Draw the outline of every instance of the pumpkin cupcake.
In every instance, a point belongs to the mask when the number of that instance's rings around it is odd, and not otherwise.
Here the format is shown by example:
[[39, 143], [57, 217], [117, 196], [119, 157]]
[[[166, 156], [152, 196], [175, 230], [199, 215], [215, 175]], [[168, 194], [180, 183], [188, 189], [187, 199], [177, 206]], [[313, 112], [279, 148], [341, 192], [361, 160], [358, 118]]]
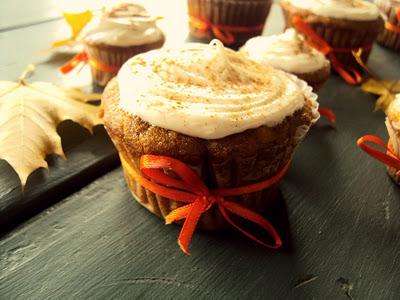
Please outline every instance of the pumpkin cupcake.
[[209, 41], [214, 38], [218, 38], [227, 46], [235, 48], [244, 44], [244, 42], [250, 38], [261, 34], [264, 28], [265, 23], [270, 11], [273, 0], [188, 0], [189, 27], [191, 35], [196, 38], [205, 41]]
[[326, 55], [331, 59], [332, 65], [340, 74], [340, 68], [360, 68], [352, 53], [352, 52], [362, 48], [362, 61], [366, 62], [368, 58], [374, 42], [383, 29], [383, 21], [378, 8], [375, 4], [362, 0], [279, 0], [283, 9], [287, 27], [293, 27], [305, 34], [305, 39], [315, 46], [322, 43], [314, 39], [310, 33], [306, 33], [299, 27], [299, 22], [304, 23], [321, 39], [328, 44], [330, 49], [323, 47]]
[[80, 36], [85, 48], [91, 68], [93, 80], [101, 86], [105, 86], [109, 80], [115, 76], [120, 68], [128, 59], [137, 54], [162, 47], [165, 40], [163, 32], [156, 26], [156, 18], [150, 16], [144, 7], [138, 4], [131, 2], [119, 2], [111, 6], [105, 6], [100, 14], [94, 17], [90, 23], [85, 27]]
[[294, 29], [287, 29], [284, 33], [270, 36], [261, 36], [250, 39], [240, 50], [251, 59], [263, 64], [269, 65], [273, 67], [293, 74], [305, 81], [316, 91], [326, 82], [330, 74], [330, 63], [323, 54], [311, 47], [305, 42], [303, 37], [297, 33]]
[[[132, 175], [131, 169], [139, 170], [139, 159], [145, 154], [161, 155], [176, 159], [186, 164], [199, 175], [209, 189], [237, 187], [259, 182], [275, 175], [291, 161], [295, 149], [305, 136], [310, 127], [319, 118], [317, 98], [308, 85], [294, 76], [268, 66], [261, 65], [232, 50], [226, 48], [216, 39], [209, 44], [187, 44], [178, 49], [160, 49], [137, 55], [124, 64], [117, 77], [108, 84], [102, 96], [104, 124], [121, 157], [128, 185], [136, 200], [152, 212], [164, 218], [181, 204], [158, 195], [143, 187]], [[257, 192], [231, 197], [231, 200], [257, 212], [262, 211], [274, 197], [278, 188], [274, 186]], [[202, 229], [223, 229], [227, 224], [217, 207], [212, 207], [202, 215], [198, 224]]]
[[378, 42], [383, 45], [387, 47], [391, 48], [395, 50], [400, 50], [400, 0], [375, 0], [375, 3], [379, 8], [385, 20], [385, 29], [378, 37]]

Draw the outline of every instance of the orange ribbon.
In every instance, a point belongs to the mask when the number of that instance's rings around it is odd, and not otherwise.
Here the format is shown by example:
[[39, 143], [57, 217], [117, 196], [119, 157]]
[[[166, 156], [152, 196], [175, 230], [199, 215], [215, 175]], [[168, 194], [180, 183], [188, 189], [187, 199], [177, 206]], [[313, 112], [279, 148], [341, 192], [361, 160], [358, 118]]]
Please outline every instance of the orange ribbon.
[[311, 26], [306, 23], [302, 18], [298, 16], [294, 16], [292, 20], [295, 28], [302, 33], [308, 36], [312, 40], [305, 40], [308, 44], [322, 53], [329, 58], [331, 62], [333, 67], [344, 80], [348, 83], [354, 85], [358, 84], [362, 82], [362, 76], [355, 68], [348, 66], [343, 65], [338, 59], [334, 53], [352, 53], [353, 51], [357, 51], [369, 49], [373, 45], [369, 45], [365, 47], [355, 48], [333, 48], [322, 38], [313, 30]]
[[230, 45], [236, 42], [235, 35], [234, 37], [233, 33], [250, 33], [262, 31], [264, 27], [264, 23], [254, 26], [250, 27], [246, 26], [236, 26], [230, 25], [214, 24], [207, 20], [203, 18], [191, 15], [189, 18], [189, 23], [199, 31], [203, 33], [207, 33], [210, 29], [215, 37], [222, 41], [226, 45]]
[[[386, 145], [381, 139], [375, 136], [370, 135], [366, 135], [358, 139], [357, 144], [361, 149], [372, 157], [383, 163], [388, 166], [393, 168], [400, 171], [400, 158], [394, 153], [390, 144]], [[386, 152], [383, 152], [367, 144], [367, 142], [373, 143], [376, 145], [380, 146], [386, 150]]]
[[328, 108], [324, 107], [319, 107], [318, 110], [319, 114], [327, 118], [331, 123], [336, 124], [336, 116], [332, 110]]
[[[200, 178], [191, 168], [181, 161], [166, 156], [148, 155], [143, 155], [140, 160], [140, 170], [146, 177], [142, 176], [135, 168], [132, 168], [122, 155], [121, 160], [128, 173], [132, 175], [136, 182], [145, 188], [163, 197], [180, 202], [186, 203], [186, 205], [179, 207], [168, 214], [165, 219], [167, 224], [181, 220], [185, 220], [178, 239], [178, 243], [183, 252], [189, 255], [189, 245], [198, 222], [202, 214], [209, 210], [213, 205], [217, 206], [221, 214], [229, 224], [251, 239], [268, 248], [275, 249], [281, 247], [282, 241], [278, 233], [270, 223], [262, 216], [235, 202], [226, 200], [224, 197], [243, 195], [263, 190], [279, 183], [282, 178], [289, 168], [290, 162], [285, 165], [282, 170], [272, 177], [263, 181], [245, 186], [235, 188], [219, 189], [210, 191]], [[258, 225], [270, 234], [274, 241], [273, 245], [260, 240], [234, 223], [232, 219], [229, 217], [228, 212], [235, 214]], [[173, 171], [179, 178], [179, 180], [164, 173], [163, 170]]]
[[[385, 28], [390, 31], [392, 31], [396, 33], [400, 33], [400, 26], [394, 24], [389, 22], [385, 22]], [[400, 21], [400, 9], [399, 7], [396, 11], [396, 15], [398, 20]]]
[[120, 67], [112, 66], [105, 64], [93, 59], [93, 58], [89, 59], [87, 53], [83, 51], [77, 54], [70, 60], [61, 66], [59, 69], [63, 74], [69, 73], [70, 72], [77, 67], [80, 63], [84, 63], [84, 64], [88, 63], [95, 69], [108, 73], [117, 73]]

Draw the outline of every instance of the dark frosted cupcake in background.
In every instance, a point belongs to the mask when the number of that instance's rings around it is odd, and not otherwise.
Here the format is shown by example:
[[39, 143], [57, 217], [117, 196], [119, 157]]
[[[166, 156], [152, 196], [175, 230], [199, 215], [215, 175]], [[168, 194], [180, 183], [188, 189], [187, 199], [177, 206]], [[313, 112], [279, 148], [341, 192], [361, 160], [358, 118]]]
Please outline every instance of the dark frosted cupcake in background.
[[375, 0], [376, 5], [378, 6], [385, 20], [385, 29], [378, 37], [378, 42], [385, 46], [396, 50], [400, 50], [400, 0]]
[[[303, 139], [311, 126], [319, 119], [317, 97], [306, 83], [287, 73], [252, 61], [240, 53], [226, 48], [217, 40], [208, 45], [195, 43], [185, 45], [180, 49], [165, 49], [151, 51], [134, 57], [124, 64], [117, 77], [108, 84], [102, 97], [105, 126], [121, 157], [128, 185], [136, 200], [152, 212], [163, 217], [182, 204], [157, 195], [140, 185], [129, 170], [133, 168], [138, 170], [140, 156], [147, 154], [161, 155], [178, 159], [191, 167], [202, 179], [209, 189], [237, 187], [259, 182], [275, 175], [291, 160], [295, 149]], [[275, 185], [261, 191], [228, 198], [259, 213], [267, 207], [279, 188]], [[200, 218], [199, 226], [208, 229], [224, 228], [227, 224], [217, 208], [213, 207]]]
[[262, 32], [272, 4], [273, 0], [188, 0], [188, 4], [189, 26], [191, 35], [196, 38], [205, 41], [209, 41], [214, 38], [221, 40], [225, 46], [234, 47], [238, 47], [244, 44], [244, 42], [250, 38], [261, 34]]
[[295, 75], [309, 84], [316, 91], [326, 82], [330, 74], [330, 63], [323, 54], [309, 46], [304, 40], [305, 39], [293, 29], [287, 29], [284, 33], [276, 35], [255, 37], [247, 41], [240, 51], [251, 59], [263, 64], [268, 65]]
[[[374, 42], [383, 29], [383, 21], [378, 8], [375, 4], [362, 0], [279, 0], [283, 9], [287, 27], [296, 27], [294, 23], [295, 17], [299, 17], [308, 25], [312, 28], [314, 32], [332, 47], [336, 49], [334, 53], [337, 59], [344, 65], [358, 68], [359, 66], [352, 54], [352, 50], [362, 49], [362, 59], [366, 62]], [[306, 40], [313, 41], [310, 37], [306, 35]]]
[[128, 59], [137, 54], [161, 47], [164, 43], [164, 35], [160, 29], [156, 26], [156, 18], [150, 16], [144, 7], [138, 4], [131, 2], [119, 2], [111, 6], [104, 7], [100, 15], [95, 16], [91, 22], [86, 26], [80, 36], [85, 46], [85, 50], [89, 58], [93, 80], [98, 84], [102, 86], [106, 85], [108, 81], [116, 75], [119, 69]]

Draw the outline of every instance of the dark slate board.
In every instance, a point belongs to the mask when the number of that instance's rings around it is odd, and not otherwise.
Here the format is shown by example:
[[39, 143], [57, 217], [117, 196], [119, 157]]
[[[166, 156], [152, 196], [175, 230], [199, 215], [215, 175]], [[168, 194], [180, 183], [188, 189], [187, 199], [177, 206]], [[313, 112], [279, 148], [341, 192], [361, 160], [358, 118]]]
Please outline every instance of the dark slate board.
[[[62, 138], [67, 160], [65, 161], [55, 156], [49, 157], [49, 171], [41, 169], [32, 174], [28, 179], [26, 190], [22, 193], [18, 177], [12, 168], [4, 161], [0, 159], [0, 232], [4, 232], [21, 221], [31, 216], [79, 189], [119, 165], [116, 152], [105, 131], [101, 126], [97, 127], [92, 138], [86, 130], [71, 122], [66, 122], [61, 124], [58, 130]], [[51, 23], [47, 23], [0, 33], [0, 80], [16, 80], [27, 65], [32, 62], [37, 66], [34, 75], [28, 81], [44, 80], [59, 83], [61, 78], [57, 72], [57, 67], [69, 58], [68, 54], [52, 56], [48, 54], [40, 55], [39, 51], [49, 46], [55, 37], [51, 33], [64, 23], [60, 20]]]

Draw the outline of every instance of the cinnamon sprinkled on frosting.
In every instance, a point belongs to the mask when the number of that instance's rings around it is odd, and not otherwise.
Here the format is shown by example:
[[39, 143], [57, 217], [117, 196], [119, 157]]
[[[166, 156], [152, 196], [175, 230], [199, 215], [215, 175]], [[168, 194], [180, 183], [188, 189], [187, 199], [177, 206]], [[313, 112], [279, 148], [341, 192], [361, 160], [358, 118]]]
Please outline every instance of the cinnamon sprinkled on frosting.
[[[120, 107], [126, 111], [154, 125], [192, 136], [208, 139], [215, 139], [220, 138], [249, 129], [265, 125], [272, 127], [282, 122], [285, 117], [291, 115], [297, 110], [303, 107], [308, 98], [316, 111], [317, 106], [316, 97], [305, 83], [286, 73], [257, 63], [247, 58], [242, 54], [226, 48], [217, 39], [208, 44], [187, 44], [179, 49], [164, 49], [151, 51], [134, 57], [124, 64], [118, 75], [118, 79], [120, 95]], [[318, 118], [317, 111], [314, 118]]]

